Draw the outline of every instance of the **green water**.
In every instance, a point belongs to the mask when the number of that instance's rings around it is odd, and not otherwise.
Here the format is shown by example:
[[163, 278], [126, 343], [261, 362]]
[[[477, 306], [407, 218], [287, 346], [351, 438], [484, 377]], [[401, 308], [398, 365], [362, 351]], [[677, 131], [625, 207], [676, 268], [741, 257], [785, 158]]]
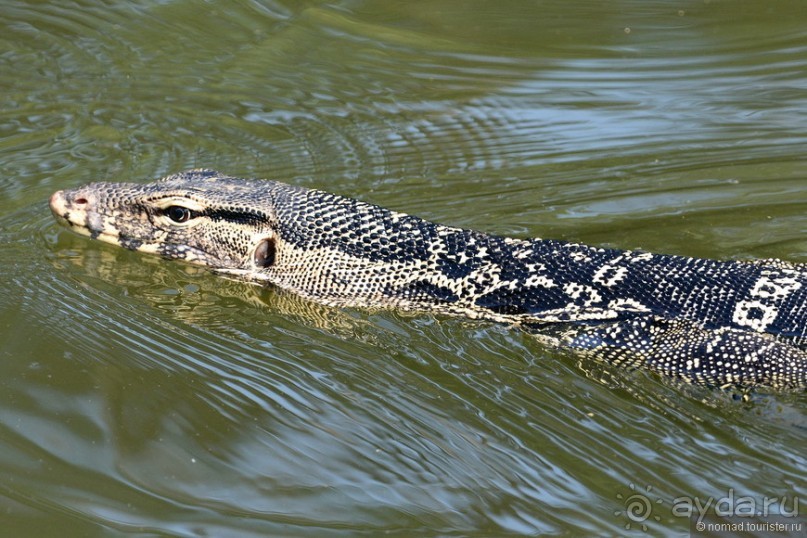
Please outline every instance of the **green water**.
[[[3, 1], [0, 14], [0, 536], [387, 536], [643, 535], [688, 536], [689, 522], [671, 511], [674, 498], [719, 499], [729, 495], [807, 500], [807, 402], [802, 394], [756, 394], [746, 403], [724, 393], [678, 385], [643, 372], [620, 372], [543, 348], [528, 336], [501, 326], [453, 319], [321, 307], [281, 293], [222, 280], [199, 270], [123, 251], [73, 235], [52, 222], [45, 200], [53, 191], [97, 180], [147, 181], [184, 168], [201, 166], [321, 188], [449, 224], [522, 237], [539, 236], [694, 256], [807, 260], [807, 12], [802, 1], [489, 1], [475, 0], [291, 2], [89, 1]], [[647, 517], [629, 518], [629, 498], [649, 501]]]

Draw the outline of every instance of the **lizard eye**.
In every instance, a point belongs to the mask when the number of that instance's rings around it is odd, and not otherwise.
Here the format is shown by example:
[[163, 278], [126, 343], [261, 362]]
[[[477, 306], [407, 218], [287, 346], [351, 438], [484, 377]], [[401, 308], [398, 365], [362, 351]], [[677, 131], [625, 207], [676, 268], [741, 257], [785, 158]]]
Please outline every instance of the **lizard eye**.
[[170, 206], [165, 210], [165, 214], [167, 215], [169, 219], [177, 223], [183, 223], [188, 221], [194, 216], [192, 211], [190, 209], [180, 206]]

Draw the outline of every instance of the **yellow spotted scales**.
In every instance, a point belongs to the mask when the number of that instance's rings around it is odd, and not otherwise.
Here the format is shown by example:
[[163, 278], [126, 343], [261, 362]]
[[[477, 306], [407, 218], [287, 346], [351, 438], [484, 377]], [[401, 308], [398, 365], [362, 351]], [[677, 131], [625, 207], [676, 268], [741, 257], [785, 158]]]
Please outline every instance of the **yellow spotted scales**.
[[507, 238], [437, 224], [345, 197], [271, 181], [241, 179], [202, 169], [175, 174], [149, 184], [97, 183], [52, 195], [49, 205], [57, 219], [80, 233], [120, 246], [205, 266], [216, 272], [260, 284], [274, 285], [332, 306], [383, 307], [454, 314], [515, 324], [552, 343], [617, 365], [646, 368], [688, 381], [713, 386], [807, 388], [807, 266], [778, 260], [721, 261], [600, 248], [556, 240]]

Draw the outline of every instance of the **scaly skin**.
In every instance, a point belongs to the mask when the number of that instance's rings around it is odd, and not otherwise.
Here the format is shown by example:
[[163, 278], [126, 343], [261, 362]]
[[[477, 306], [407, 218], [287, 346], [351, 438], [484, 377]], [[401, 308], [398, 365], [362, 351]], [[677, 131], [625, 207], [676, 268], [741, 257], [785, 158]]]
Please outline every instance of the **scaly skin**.
[[96, 183], [70, 191], [59, 191], [50, 198], [51, 209], [59, 221], [82, 234], [127, 248], [201, 265], [224, 274], [260, 284], [271, 284], [333, 306], [385, 307], [446, 313], [519, 324], [547, 341], [615, 364], [647, 368], [688, 381], [715, 386], [807, 388], [807, 266], [776, 260], [754, 262], [720, 261], [599, 248], [554, 240], [505, 238], [441, 225], [348, 198], [280, 183], [232, 178], [210, 170], [192, 170], [150, 184]]

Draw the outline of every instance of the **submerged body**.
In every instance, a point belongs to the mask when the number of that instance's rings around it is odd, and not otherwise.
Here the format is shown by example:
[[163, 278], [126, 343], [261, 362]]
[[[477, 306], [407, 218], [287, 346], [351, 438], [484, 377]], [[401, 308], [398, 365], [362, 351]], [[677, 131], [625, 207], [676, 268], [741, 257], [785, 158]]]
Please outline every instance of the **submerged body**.
[[721, 386], [807, 387], [807, 266], [775, 260], [753, 262], [719, 261], [599, 248], [555, 240], [505, 238], [441, 225], [348, 198], [276, 182], [231, 178], [209, 170], [192, 170], [150, 184], [98, 183], [52, 195], [50, 205], [57, 219], [83, 234], [128, 248], [202, 265], [215, 271], [257, 283], [274, 285], [334, 306], [388, 307], [446, 313], [518, 324], [553, 343], [617, 364], [644, 367], [692, 382]]

